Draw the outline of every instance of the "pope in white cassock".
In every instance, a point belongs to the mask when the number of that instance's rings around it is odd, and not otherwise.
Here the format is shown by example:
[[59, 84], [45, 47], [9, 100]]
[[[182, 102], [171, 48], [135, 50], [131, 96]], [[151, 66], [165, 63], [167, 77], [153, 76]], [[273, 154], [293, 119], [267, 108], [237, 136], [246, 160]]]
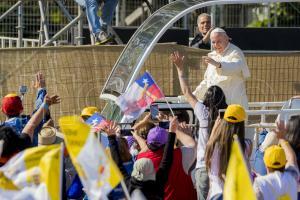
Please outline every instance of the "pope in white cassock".
[[207, 89], [211, 86], [216, 85], [222, 88], [224, 92], [226, 99], [227, 104], [238, 104], [242, 105], [246, 109], [248, 109], [248, 101], [246, 93], [245, 80], [250, 77], [250, 73], [243, 53], [238, 47], [234, 45], [229, 42], [229, 38], [224, 30], [220, 28], [215, 28], [211, 33], [210, 37], [211, 41], [214, 51], [203, 57], [204, 63], [207, 64], [207, 69], [204, 75], [204, 79], [199, 85], [193, 93], [197, 98], [198, 100], [202, 100]]

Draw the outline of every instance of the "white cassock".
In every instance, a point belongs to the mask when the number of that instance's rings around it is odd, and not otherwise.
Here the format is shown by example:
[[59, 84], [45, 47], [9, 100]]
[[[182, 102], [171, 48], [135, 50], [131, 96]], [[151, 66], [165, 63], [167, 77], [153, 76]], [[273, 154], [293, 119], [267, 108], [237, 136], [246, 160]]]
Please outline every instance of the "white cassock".
[[229, 43], [222, 54], [219, 54], [215, 51], [208, 54], [208, 56], [218, 62], [220, 62], [222, 67], [220, 68], [215, 67], [214, 65], [208, 64], [207, 69], [204, 75], [204, 80], [198, 85], [196, 89], [193, 93], [197, 98], [199, 100], [203, 100], [205, 93], [210, 86], [216, 85], [220, 87], [223, 91], [225, 95], [227, 104], [238, 104], [242, 105], [246, 109], [248, 109], [248, 100], [246, 92], [245, 82], [248, 77], [250, 77], [250, 73], [243, 53], [238, 47], [230, 43]]

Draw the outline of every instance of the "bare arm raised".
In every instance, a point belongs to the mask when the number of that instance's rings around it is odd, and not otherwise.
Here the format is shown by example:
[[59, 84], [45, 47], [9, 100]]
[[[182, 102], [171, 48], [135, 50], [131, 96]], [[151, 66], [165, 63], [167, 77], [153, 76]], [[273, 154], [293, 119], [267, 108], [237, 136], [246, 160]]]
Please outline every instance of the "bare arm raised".
[[175, 65], [177, 69], [179, 79], [182, 92], [185, 97], [189, 103], [192, 107], [194, 109], [196, 104], [198, 101], [196, 97], [195, 97], [190, 89], [185, 77], [184, 76], [184, 71], [183, 73], [184, 65], [183, 67], [184, 60], [184, 56], [180, 55], [179, 52], [175, 52], [170, 55], [170, 59]]
[[46, 95], [43, 103], [38, 110], [34, 113], [29, 121], [24, 128], [22, 132], [29, 135], [32, 141], [35, 128], [39, 125], [43, 118], [45, 113], [47, 113], [48, 109], [49, 106], [60, 103], [61, 98], [57, 95], [53, 95], [53, 96]]

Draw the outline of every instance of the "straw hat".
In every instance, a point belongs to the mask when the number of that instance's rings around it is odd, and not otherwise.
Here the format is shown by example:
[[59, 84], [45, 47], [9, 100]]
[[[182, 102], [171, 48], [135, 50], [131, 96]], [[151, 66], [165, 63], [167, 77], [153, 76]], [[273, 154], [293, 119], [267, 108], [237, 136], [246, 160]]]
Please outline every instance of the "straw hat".
[[49, 126], [46, 126], [42, 128], [38, 135], [38, 144], [41, 145], [47, 145], [56, 144], [60, 143], [64, 141], [63, 136], [58, 130], [54, 128]]

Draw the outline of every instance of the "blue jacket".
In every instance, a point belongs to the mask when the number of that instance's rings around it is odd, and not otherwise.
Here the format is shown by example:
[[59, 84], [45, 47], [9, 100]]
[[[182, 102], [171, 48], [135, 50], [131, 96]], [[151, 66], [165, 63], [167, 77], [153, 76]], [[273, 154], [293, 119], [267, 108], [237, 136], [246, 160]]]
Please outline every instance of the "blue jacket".
[[[22, 115], [20, 116], [11, 118], [7, 120], [2, 124], [5, 126], [7, 126], [13, 128], [16, 132], [16, 133], [20, 135], [21, 134], [23, 129], [26, 125], [28, 122], [30, 118], [30, 116], [26, 115]], [[34, 114], [39, 108], [43, 102], [47, 92], [45, 88], [40, 88], [37, 92], [37, 94], [35, 102], [35, 106], [34, 110], [32, 114]], [[33, 146], [37, 146], [38, 142], [38, 133], [41, 129], [43, 125], [47, 120], [48, 122], [49, 117], [45, 117], [36, 129], [35, 128], [33, 139]]]

